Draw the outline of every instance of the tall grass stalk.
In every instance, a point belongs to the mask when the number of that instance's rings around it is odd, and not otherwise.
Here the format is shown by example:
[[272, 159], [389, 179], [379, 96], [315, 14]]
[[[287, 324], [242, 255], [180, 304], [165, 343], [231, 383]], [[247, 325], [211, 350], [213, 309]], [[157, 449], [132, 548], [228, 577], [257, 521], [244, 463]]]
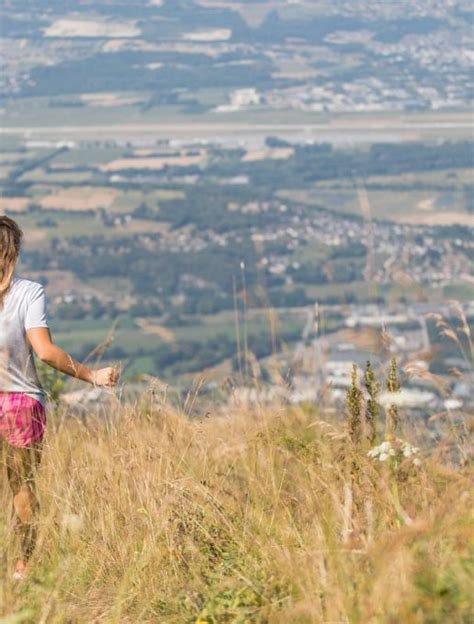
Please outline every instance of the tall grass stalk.
[[244, 353], [244, 360], [245, 382], [247, 385], [249, 382], [249, 356], [248, 333], [248, 294], [246, 277], [245, 264], [243, 260], [240, 264], [242, 281], [243, 314], [243, 331]]
[[[399, 424], [399, 413], [398, 406], [393, 402], [386, 411], [386, 420], [385, 431], [386, 437], [392, 437], [396, 434]], [[398, 365], [395, 355], [391, 359], [390, 368], [386, 386], [388, 392], [394, 394], [400, 391], [400, 385], [398, 379]]]
[[371, 362], [367, 360], [364, 378], [364, 384], [368, 395], [368, 399], [366, 404], [365, 419], [369, 429], [368, 436], [369, 440], [372, 445], [375, 443], [377, 436], [377, 424], [380, 410], [378, 403], [379, 385], [377, 382], [376, 377]]
[[239, 376], [240, 383], [242, 383], [243, 376], [242, 365], [241, 348], [240, 327], [240, 316], [238, 304], [236, 282], [235, 276], [234, 275], [232, 280], [233, 286], [233, 294], [234, 316], [235, 331], [236, 345], [236, 353]]

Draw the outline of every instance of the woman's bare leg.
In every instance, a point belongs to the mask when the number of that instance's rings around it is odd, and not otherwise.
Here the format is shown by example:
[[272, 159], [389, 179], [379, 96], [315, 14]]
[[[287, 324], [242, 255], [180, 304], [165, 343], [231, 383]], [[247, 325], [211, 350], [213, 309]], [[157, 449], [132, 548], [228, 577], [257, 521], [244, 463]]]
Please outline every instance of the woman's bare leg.
[[16, 448], [9, 446], [7, 450], [7, 471], [9, 483], [13, 494], [13, 507], [17, 531], [20, 537], [22, 556], [22, 560], [17, 563], [17, 571], [22, 572], [35, 547], [37, 528], [37, 520], [39, 508], [35, 485], [35, 475], [41, 459], [41, 445], [37, 444], [26, 448]]

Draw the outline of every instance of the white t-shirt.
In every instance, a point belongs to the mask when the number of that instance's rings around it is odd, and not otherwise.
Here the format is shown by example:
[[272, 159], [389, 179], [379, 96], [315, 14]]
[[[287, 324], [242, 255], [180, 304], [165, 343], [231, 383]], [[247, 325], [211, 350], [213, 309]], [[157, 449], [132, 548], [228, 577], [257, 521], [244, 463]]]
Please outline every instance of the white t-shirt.
[[24, 393], [44, 403], [45, 394], [38, 380], [31, 347], [28, 341], [26, 331], [33, 328], [48, 327], [47, 320], [47, 310], [45, 293], [42, 285], [25, 279], [14, 277], [9, 289], [3, 299], [3, 310], [0, 306], [0, 392], [19, 392]]

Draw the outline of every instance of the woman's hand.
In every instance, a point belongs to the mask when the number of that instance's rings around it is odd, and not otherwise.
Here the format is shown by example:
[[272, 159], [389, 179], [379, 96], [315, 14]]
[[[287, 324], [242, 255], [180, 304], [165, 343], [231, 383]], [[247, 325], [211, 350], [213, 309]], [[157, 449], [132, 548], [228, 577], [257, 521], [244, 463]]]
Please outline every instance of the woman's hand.
[[92, 383], [97, 386], [115, 386], [120, 377], [120, 373], [118, 367], [108, 367], [92, 371]]
[[50, 330], [46, 327], [27, 329], [27, 334], [30, 344], [38, 358], [47, 364], [59, 371], [97, 386], [106, 386], [110, 387], [115, 385], [120, 377], [120, 371], [118, 367], [108, 367], [92, 371], [89, 367], [78, 362], [70, 355], [55, 345], [52, 341]]

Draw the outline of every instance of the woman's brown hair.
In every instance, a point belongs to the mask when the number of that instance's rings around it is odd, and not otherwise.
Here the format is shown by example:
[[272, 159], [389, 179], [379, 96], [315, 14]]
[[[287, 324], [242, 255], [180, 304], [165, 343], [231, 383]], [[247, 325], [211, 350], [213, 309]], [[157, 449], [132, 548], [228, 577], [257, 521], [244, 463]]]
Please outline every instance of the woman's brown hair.
[[0, 216], [0, 305], [4, 297], [10, 286], [13, 276], [15, 266], [20, 250], [23, 233], [17, 223], [12, 219], [6, 216]]

